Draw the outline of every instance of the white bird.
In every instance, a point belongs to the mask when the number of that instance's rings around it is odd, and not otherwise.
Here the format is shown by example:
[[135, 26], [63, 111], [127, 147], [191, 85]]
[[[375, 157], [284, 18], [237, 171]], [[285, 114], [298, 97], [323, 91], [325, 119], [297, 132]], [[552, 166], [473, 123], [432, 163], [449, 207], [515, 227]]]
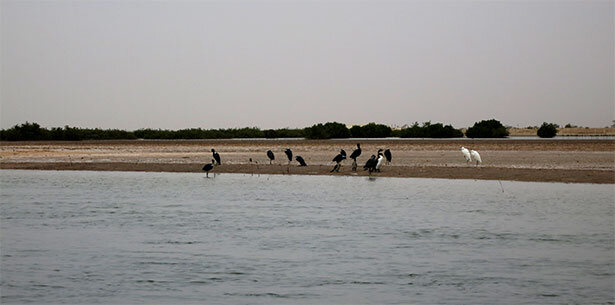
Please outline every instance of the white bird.
[[472, 156], [476, 162], [477, 167], [480, 163], [482, 163], [482, 160], [480, 155], [477, 151], [473, 150], [470, 151], [470, 152]]
[[461, 149], [461, 151], [465, 158], [467, 163], [472, 161], [471, 158], [470, 151], [466, 148], [462, 146]]
[[379, 149], [378, 151], [378, 155], [377, 162], [375, 168], [376, 171], [379, 172], [380, 172], [380, 168], [383, 162], [384, 158], [382, 154], [382, 149]]

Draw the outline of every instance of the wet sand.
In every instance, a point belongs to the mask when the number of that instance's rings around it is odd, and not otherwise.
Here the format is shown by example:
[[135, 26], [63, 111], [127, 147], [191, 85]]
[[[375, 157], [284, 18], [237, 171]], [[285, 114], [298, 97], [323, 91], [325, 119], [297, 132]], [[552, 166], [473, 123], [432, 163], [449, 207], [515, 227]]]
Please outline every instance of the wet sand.
[[[491, 140], [395, 140], [380, 139], [376, 140], [237, 140], [117, 141], [49, 142], [0, 142], [0, 169], [144, 171], [169, 172], [201, 172], [202, 165], [211, 161], [210, 149], [215, 148], [222, 156], [222, 164], [209, 173], [282, 174], [321, 175], [369, 175], [360, 168], [378, 148], [390, 148], [393, 154], [393, 162], [372, 175], [378, 177], [407, 177], [506, 180], [578, 183], [615, 183], [615, 140], [517, 140], [513, 139]], [[351, 171], [351, 160], [345, 160], [339, 173], [329, 173], [333, 165], [332, 158], [343, 148], [349, 155], [355, 147], [356, 141], [362, 144], [363, 154], [358, 158], [359, 168], [357, 172]], [[467, 164], [458, 149], [462, 146], [479, 151], [483, 160], [480, 166]], [[298, 167], [295, 160], [288, 166], [288, 160], [283, 152], [284, 148], [291, 148], [295, 156], [300, 154], [306, 161], [309, 167]], [[276, 155], [276, 160], [270, 165], [265, 153], [270, 148]]]

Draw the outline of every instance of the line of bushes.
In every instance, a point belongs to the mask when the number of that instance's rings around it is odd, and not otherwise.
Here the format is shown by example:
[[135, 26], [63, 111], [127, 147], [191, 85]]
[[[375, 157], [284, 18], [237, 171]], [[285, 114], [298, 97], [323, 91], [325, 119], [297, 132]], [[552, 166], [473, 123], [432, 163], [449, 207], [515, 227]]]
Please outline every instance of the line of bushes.
[[41, 128], [39, 124], [26, 122], [26, 123], [20, 125], [16, 125], [10, 129], [0, 130], [0, 140], [11, 141], [42, 140], [56, 140], [75, 141], [87, 139], [95, 140], [116, 139], [137, 139], [137, 136], [132, 132], [116, 129], [97, 129], [79, 128], [66, 126], [63, 128], [56, 127], [49, 129]]
[[[69, 141], [86, 140], [143, 139], [215, 139], [238, 138], [296, 138], [319, 139], [342, 138], [381, 138], [390, 137], [413, 138], [457, 138], [465, 136], [462, 131], [451, 126], [438, 123], [425, 122], [421, 126], [416, 122], [410, 126], [394, 130], [386, 125], [374, 123], [363, 125], [355, 125], [349, 128], [344, 124], [336, 122], [321, 123], [305, 128], [293, 129], [287, 128], [262, 130], [256, 127], [221, 129], [207, 129], [195, 128], [175, 130], [155, 129], [140, 129], [133, 131], [129, 131], [114, 129], [98, 129], [80, 128], [67, 126], [48, 129], [42, 128], [39, 124], [26, 122], [8, 129], [0, 129], [0, 140], [9, 141], [34, 140], [65, 140]], [[476, 138], [506, 137], [509, 133], [500, 122], [494, 119], [475, 123], [472, 127], [467, 130], [466, 136]]]

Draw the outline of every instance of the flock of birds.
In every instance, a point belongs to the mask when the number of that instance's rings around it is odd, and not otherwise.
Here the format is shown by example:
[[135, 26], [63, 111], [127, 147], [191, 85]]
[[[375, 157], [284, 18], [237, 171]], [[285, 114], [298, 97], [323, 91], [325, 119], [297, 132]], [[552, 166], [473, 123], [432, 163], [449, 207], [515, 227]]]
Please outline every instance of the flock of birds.
[[466, 148], [462, 146], [461, 149], [461, 151], [467, 163], [471, 163], [473, 157], [476, 162], [477, 167], [482, 161], [480, 154], [477, 151], [473, 150], [469, 150]]
[[[366, 169], [371, 176], [371, 172], [379, 172], [386, 159], [386, 164], [390, 164], [392, 160], [392, 155], [390, 149], [379, 149], [376, 155], [371, 155], [363, 167], [364, 172]], [[477, 166], [482, 162], [480, 155], [476, 150], [469, 150], [465, 147], [461, 147], [461, 151], [467, 163], [472, 162], [472, 157], [475, 161]], [[211, 163], [205, 164], [202, 170], [206, 172], [206, 176], [208, 177], [208, 173], [217, 165], [221, 165], [221, 159], [219, 153], [214, 150], [216, 149], [211, 149], [213, 159], [212, 159]], [[347, 155], [344, 149], [340, 149], [340, 152], [331, 160], [336, 163], [330, 173], [339, 172], [343, 161], [347, 159]], [[351, 167], [352, 171], [356, 171], [358, 166], [357, 163], [357, 159], [362, 153], [360, 143], [357, 143], [357, 146], [349, 157], [353, 162]], [[284, 151], [288, 159], [288, 164], [289, 166], [293, 159], [293, 153], [291, 149], [287, 147]], [[271, 165], [275, 159], [275, 156], [272, 150], [268, 150], [266, 154]], [[299, 164], [299, 166], [307, 166], [307, 165], [303, 157], [297, 155], [295, 159]], [[252, 162], [251, 157], [249, 162]]]

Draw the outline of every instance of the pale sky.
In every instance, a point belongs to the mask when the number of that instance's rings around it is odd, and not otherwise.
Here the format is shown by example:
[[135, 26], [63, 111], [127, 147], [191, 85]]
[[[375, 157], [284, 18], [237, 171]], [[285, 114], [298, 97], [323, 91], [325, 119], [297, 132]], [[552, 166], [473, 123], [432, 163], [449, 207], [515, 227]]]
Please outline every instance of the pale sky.
[[6, 128], [28, 121], [47, 127], [65, 126], [135, 129], [144, 128], [224, 128], [254, 126], [262, 128], [305, 127], [319, 122], [336, 121], [351, 124], [374, 122], [395, 125], [427, 121], [448, 123], [458, 128], [470, 126], [477, 121], [494, 118], [507, 125], [523, 127], [549, 122], [596, 127], [608, 126], [615, 118], [614, 1], [274, 1], [84, 1], [1, 1], [0, 128]]

